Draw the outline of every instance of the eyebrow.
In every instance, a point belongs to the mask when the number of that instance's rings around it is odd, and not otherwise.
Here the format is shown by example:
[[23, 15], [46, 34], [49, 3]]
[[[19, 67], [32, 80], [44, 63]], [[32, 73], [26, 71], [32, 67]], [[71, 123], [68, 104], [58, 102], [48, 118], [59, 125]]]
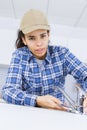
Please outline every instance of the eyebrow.
[[[26, 37], [32, 38], [30, 37], [37, 37], [33, 35], [30, 35]], [[48, 33], [43, 33], [41, 34], [40, 35], [40, 36], [45, 35]]]

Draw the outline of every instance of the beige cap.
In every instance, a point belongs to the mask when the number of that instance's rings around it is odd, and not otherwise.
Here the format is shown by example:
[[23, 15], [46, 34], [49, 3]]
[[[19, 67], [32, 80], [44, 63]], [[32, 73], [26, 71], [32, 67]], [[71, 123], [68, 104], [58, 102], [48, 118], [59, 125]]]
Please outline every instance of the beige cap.
[[23, 33], [26, 34], [36, 30], [41, 29], [50, 30], [50, 25], [49, 27], [48, 22], [46, 16], [40, 11], [38, 10], [34, 10], [32, 9], [30, 10], [24, 14], [23, 18], [22, 18], [20, 26], [20, 31], [21, 29]]

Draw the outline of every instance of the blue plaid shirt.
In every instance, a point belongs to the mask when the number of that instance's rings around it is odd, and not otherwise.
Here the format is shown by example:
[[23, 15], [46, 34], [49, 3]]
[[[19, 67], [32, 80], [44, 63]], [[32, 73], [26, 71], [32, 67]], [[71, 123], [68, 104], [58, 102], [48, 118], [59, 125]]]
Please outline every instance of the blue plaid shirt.
[[10, 67], [9, 67], [5, 85], [4, 86], [2, 92], [3, 99], [10, 103], [22, 105], [36, 106], [36, 100], [37, 96], [47, 95], [48, 94], [60, 99], [62, 101], [64, 101], [64, 98], [62, 94], [57, 88], [60, 87], [64, 89], [65, 78], [67, 74], [71, 74], [83, 88], [85, 91], [87, 87], [87, 67], [80, 62], [67, 48], [59, 46], [48, 46], [47, 54], [44, 60], [43, 61], [43, 67], [41, 68], [38, 64], [37, 60], [36, 59], [27, 47], [23, 47], [16, 50], [13, 54], [11, 61]]

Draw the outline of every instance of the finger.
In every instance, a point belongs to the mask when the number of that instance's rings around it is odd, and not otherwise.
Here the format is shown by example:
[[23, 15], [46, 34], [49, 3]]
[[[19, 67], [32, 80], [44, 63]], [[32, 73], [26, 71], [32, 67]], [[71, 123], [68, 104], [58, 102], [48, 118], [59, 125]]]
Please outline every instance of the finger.
[[87, 107], [84, 107], [84, 113], [87, 114]]
[[68, 110], [68, 108], [63, 104], [61, 104], [59, 105], [61, 110]]
[[57, 105], [54, 106], [56, 107], [52, 108], [56, 110], [67, 111], [69, 109], [65, 107], [61, 107]]
[[64, 110], [64, 111], [68, 109], [66, 107], [61, 105], [62, 104], [63, 104], [60, 100], [52, 96], [50, 96], [49, 101], [50, 105], [49, 103], [50, 107], [50, 108], [60, 110]]
[[54, 102], [52, 108], [53, 106], [53, 109], [66, 111], [68, 109], [66, 107], [61, 105], [62, 104], [58, 104]]
[[85, 99], [84, 100], [83, 107], [87, 107], [87, 98]]
[[61, 104], [63, 103], [57, 98], [53, 97], [52, 98], [52, 99], [55, 103], [60, 105]]

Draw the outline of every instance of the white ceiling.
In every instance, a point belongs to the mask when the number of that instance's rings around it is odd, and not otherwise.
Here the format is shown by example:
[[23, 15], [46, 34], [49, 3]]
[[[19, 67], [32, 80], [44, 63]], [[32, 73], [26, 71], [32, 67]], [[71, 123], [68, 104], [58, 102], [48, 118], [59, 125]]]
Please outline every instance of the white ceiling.
[[67, 25], [75, 27], [79, 27], [86, 28], [87, 30], [87, 0], [0, 0], [0, 17], [8, 17], [16, 19], [20, 19], [25, 12], [26, 11], [32, 8], [42, 10], [48, 17], [50, 25], [51, 24], [60, 24]]

